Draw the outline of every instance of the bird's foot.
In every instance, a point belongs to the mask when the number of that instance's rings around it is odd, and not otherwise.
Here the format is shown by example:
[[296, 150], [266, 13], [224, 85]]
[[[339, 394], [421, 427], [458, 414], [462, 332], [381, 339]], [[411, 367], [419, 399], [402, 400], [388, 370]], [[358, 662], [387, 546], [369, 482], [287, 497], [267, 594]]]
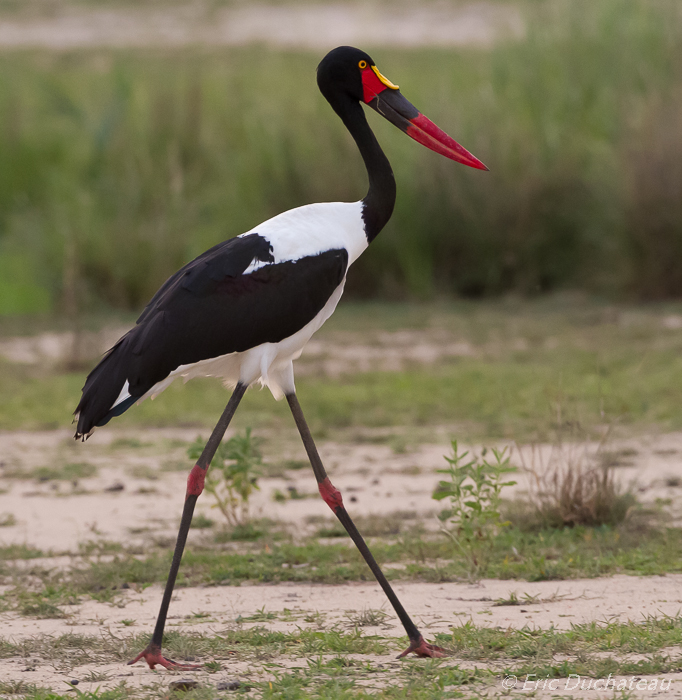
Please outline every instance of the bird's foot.
[[150, 669], [154, 669], [157, 664], [169, 670], [194, 670], [202, 668], [203, 664], [182, 664], [166, 658], [162, 655], [160, 647], [154, 644], [149, 644], [148, 647], [139, 654], [132, 660], [126, 663], [129, 665], [133, 665], [143, 657], [148, 664]]
[[400, 654], [397, 658], [402, 658], [411, 653], [414, 653], [420, 657], [441, 658], [446, 656], [445, 650], [440, 647], [427, 643], [421, 635], [416, 639], [411, 640], [410, 645], [407, 649]]

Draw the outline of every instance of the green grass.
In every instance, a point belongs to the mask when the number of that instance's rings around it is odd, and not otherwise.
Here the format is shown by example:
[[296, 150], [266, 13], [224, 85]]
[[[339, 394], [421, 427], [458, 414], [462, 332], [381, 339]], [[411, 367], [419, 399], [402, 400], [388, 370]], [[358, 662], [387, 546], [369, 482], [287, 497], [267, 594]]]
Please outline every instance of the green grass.
[[21, 615], [39, 619], [63, 619], [69, 616], [57, 606], [45, 600], [41, 600], [37, 602], [24, 602], [19, 609]]
[[95, 465], [85, 462], [79, 462], [75, 463], [68, 463], [58, 467], [45, 466], [36, 468], [29, 476], [40, 481], [57, 480], [74, 480], [91, 477], [97, 475], [97, 469]]
[[[682, 428], [682, 405], [678, 388], [682, 383], [682, 331], [662, 327], [665, 316], [681, 312], [677, 305], [655, 307], [607, 306], [596, 303], [549, 300], [524, 304], [480, 303], [402, 307], [384, 304], [346, 304], [320, 333], [329, 341], [372, 343], [372, 332], [400, 327], [445, 332], [460, 341], [469, 341], [475, 356], [443, 360], [425, 367], [415, 366], [396, 373], [379, 371], [331, 379], [307, 376], [297, 379], [298, 396], [317, 437], [339, 435], [340, 431], [364, 427], [426, 427], [447, 424], [460, 439], [484, 438], [549, 439], [569, 423], [590, 429], [605, 424], [627, 426], [628, 432], [654, 429], [675, 430]], [[0, 392], [5, 398], [0, 407], [0, 430], [66, 427], [79, 397], [84, 371], [69, 373], [0, 362]], [[229, 396], [217, 380], [199, 379], [173, 385], [155, 400], [133, 408], [110, 425], [124, 431], [132, 427], [186, 425], [212, 427]], [[236, 428], [291, 428], [293, 423], [285, 402], [275, 402], [267, 391], [250, 390], [234, 420]]]
[[46, 553], [32, 546], [21, 544], [22, 545], [14, 544], [12, 545], [0, 546], [0, 560], [34, 559], [46, 556]]
[[78, 603], [79, 599], [68, 586], [48, 584], [40, 591], [30, 591], [19, 585], [16, 590], [4, 597], [6, 602], [16, 601], [16, 608], [21, 616], [41, 619], [64, 619], [69, 617], [68, 613], [59, 606], [66, 606]]
[[437, 642], [451, 650], [460, 658], [470, 660], [507, 660], [535, 661], [551, 659], [557, 655], [579, 655], [583, 653], [607, 652], [627, 654], [647, 654], [678, 646], [682, 643], [682, 618], [678, 616], [650, 617], [644, 621], [573, 623], [567, 631], [526, 627], [520, 629], [480, 627], [468, 622], [454, 628], [451, 634], [437, 634]]
[[[295, 632], [276, 632], [260, 625], [249, 629], [227, 630], [216, 636], [169, 631], [164, 636], [164, 648], [168, 655], [187, 660], [208, 656], [243, 659], [257, 651], [261, 656], [286, 653], [298, 657], [304, 657], [323, 653], [346, 654], [384, 654], [395, 645], [393, 641], [374, 635], [367, 635], [360, 631], [317, 631], [301, 629]], [[68, 660], [74, 664], [88, 663], [88, 659], [97, 660], [112, 659], [126, 662], [135, 649], [144, 647], [148, 641], [146, 632], [116, 637], [113, 633], [96, 638], [80, 634], [70, 633], [55, 636], [51, 639], [27, 638], [17, 642], [0, 637], [0, 658], [10, 658], [20, 655], [47, 655], [54, 660], [62, 662]]]
[[[399, 193], [394, 219], [352, 271], [347, 289], [355, 295], [422, 298], [437, 295], [488, 296], [512, 291], [530, 294], [571, 286], [653, 299], [681, 294], [682, 280], [675, 265], [681, 245], [679, 87], [682, 82], [682, 36], [675, 1], [584, 0], [567, 4], [522, 3], [529, 27], [526, 41], [502, 43], [490, 50], [382, 50], [373, 52], [382, 70], [400, 85], [407, 97], [490, 166], [490, 173], [475, 172], [426, 151], [371, 114], [372, 123], [395, 168]], [[316, 89], [314, 76], [320, 52], [277, 51], [261, 48], [56, 52], [5, 52], [0, 61], [0, 314], [63, 310], [70, 314], [97, 308], [139, 309], [168, 275], [193, 256], [283, 210], [312, 201], [354, 200], [364, 195], [365, 177], [353, 143]]]
[[[661, 529], [627, 523], [621, 527], [576, 528], [525, 533], [510, 527], [494, 540], [487, 575], [492, 578], [536, 581], [594, 577], [621, 573], [635, 575], [660, 575], [682, 571], [682, 529]], [[242, 544], [239, 551], [219, 547], [192, 548], [185, 552], [177, 586], [294, 582], [336, 583], [373, 580], [372, 574], [354, 546], [348, 542], [321, 543], [313, 537], [302, 544], [278, 541], [267, 535], [255, 542]], [[38, 616], [56, 612], [51, 606], [70, 604], [83, 594], [104, 601], [114, 600], [123, 588], [166, 582], [172, 554], [166, 550], [142, 554], [113, 549], [111, 559], [102, 560], [96, 550], [92, 558], [61, 572], [42, 567], [38, 560], [30, 570], [31, 577], [44, 582], [44, 590], [29, 594], [22, 589], [23, 570], [14, 570], [9, 560], [5, 562], [5, 575], [12, 573], [15, 586], [0, 597], [4, 607], [25, 610], [24, 614]], [[468, 580], [469, 568], [449, 541], [437, 535], [426, 536], [420, 528], [413, 528], [392, 541], [372, 537], [370, 549], [390, 580], [419, 580], [437, 582]], [[85, 548], [80, 554], [87, 557]]]

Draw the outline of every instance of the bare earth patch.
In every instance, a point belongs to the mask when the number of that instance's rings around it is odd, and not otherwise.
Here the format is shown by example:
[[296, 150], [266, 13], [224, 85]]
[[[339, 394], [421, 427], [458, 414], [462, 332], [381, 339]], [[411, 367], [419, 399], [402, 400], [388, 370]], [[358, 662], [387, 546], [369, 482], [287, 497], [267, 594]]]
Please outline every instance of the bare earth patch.
[[[189, 465], [185, 449], [201, 430], [173, 428], [126, 432], [125, 437], [110, 429], [98, 431], [85, 445], [73, 441], [71, 431], [0, 433], [0, 512], [14, 516], [14, 525], [0, 529], [0, 545], [23, 544], [59, 553], [76, 551], [83, 540], [112, 540], [140, 546], [151, 536], [165, 538], [176, 535]], [[362, 444], [322, 442], [320, 452], [336, 486], [340, 488], [352, 515], [387, 514], [396, 511], [411, 512], [436, 526], [435, 512], [441, 508], [431, 497], [445, 463], [443, 457], [452, 451], [444, 433], [440, 442], [406, 447], [398, 435], [377, 430], [374, 439], [388, 444], [371, 444], [373, 431], [369, 431]], [[678, 516], [682, 478], [682, 433], [615, 441], [599, 452], [595, 442], [564, 449], [568, 452], [617, 461], [617, 481], [637, 489], [641, 502], [653, 504], [660, 499], [670, 499], [673, 513]], [[291, 523], [301, 532], [311, 532], [308, 523], [314, 516], [331, 517], [327, 507], [317, 494], [315, 482], [295, 433], [278, 434], [272, 439], [270, 460], [275, 466], [293, 459], [300, 468], [260, 479], [260, 490], [252, 495], [252, 515]], [[40, 481], [41, 469], [73, 464], [91, 466], [97, 471], [94, 477]], [[513, 461], [518, 464], [546, 463], [558, 448], [542, 446], [513, 446]], [[197, 513], [214, 518], [219, 517], [207, 495], [197, 504]], [[528, 478], [522, 472], [513, 476], [518, 485], [504, 492], [508, 497], [529, 487]], [[276, 492], [292, 492], [304, 497], [278, 502], [272, 499]], [[37, 478], [23, 479], [17, 477], [37, 474]]]

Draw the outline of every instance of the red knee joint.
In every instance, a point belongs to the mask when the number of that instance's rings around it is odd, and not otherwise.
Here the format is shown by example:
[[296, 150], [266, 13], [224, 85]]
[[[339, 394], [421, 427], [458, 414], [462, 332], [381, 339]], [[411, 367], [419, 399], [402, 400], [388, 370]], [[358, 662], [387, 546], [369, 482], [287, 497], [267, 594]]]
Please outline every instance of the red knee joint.
[[320, 494], [332, 511], [336, 511], [336, 509], [343, 506], [342, 496], [340, 491], [334, 487], [329, 478], [327, 476], [323, 481], [319, 483], [319, 490]]
[[193, 467], [188, 476], [187, 485], [186, 498], [192, 495], [197, 497], [203, 492], [206, 474], [206, 470], [197, 464]]

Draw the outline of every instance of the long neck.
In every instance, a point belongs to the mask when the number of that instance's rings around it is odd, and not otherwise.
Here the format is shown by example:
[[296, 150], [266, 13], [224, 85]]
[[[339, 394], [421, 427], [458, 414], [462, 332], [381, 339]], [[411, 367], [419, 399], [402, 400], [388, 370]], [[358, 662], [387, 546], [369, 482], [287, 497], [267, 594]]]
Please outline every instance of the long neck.
[[367, 239], [371, 243], [391, 217], [396, 199], [396, 185], [392, 169], [389, 162], [367, 122], [362, 106], [358, 102], [349, 100], [339, 105], [331, 104], [341, 118], [357, 144], [367, 170], [369, 181], [369, 191], [363, 200], [363, 217]]

